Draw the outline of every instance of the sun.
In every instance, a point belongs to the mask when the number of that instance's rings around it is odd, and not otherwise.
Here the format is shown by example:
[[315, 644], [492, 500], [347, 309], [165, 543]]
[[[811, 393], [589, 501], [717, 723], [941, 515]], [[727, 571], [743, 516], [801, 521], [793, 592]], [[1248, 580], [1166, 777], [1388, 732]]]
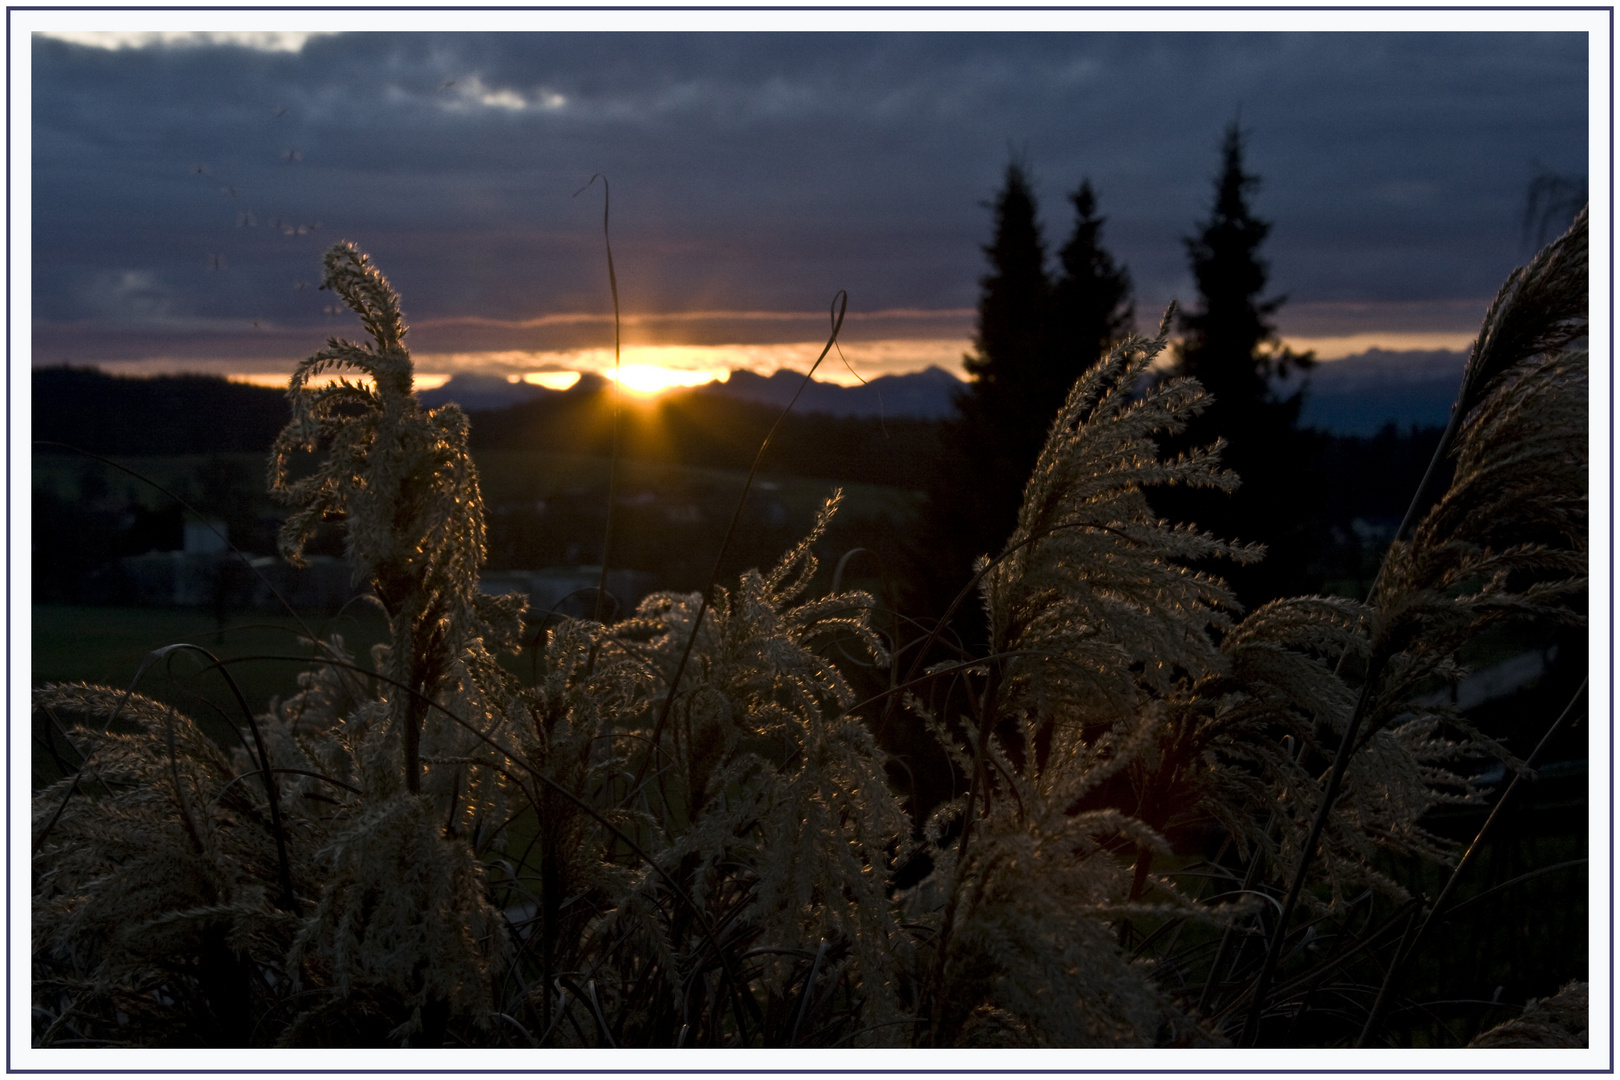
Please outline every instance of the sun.
[[[649, 364], [625, 364], [618, 370], [619, 383], [626, 392], [642, 396], [654, 396], [672, 388], [698, 386], [723, 377], [724, 372], [705, 370], [681, 369]], [[605, 370], [601, 373], [611, 380], [614, 376], [614, 371]]]

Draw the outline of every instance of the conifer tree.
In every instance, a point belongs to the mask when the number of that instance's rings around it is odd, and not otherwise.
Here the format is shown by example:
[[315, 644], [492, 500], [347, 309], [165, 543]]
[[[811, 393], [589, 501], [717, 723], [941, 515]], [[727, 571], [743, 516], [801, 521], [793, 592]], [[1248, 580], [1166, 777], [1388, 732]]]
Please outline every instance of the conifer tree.
[[1260, 179], [1243, 168], [1244, 136], [1235, 122], [1225, 131], [1212, 211], [1197, 233], [1185, 241], [1200, 300], [1196, 309], [1181, 316], [1182, 341], [1176, 355], [1175, 374], [1196, 377], [1214, 398], [1208, 410], [1193, 420], [1176, 444], [1182, 448], [1206, 445], [1221, 437], [1228, 441], [1223, 459], [1243, 480], [1236, 494], [1180, 490], [1164, 492], [1156, 498], [1162, 513], [1196, 522], [1203, 529], [1268, 545], [1266, 560], [1228, 575], [1243, 602], [1250, 606], [1303, 587], [1312, 542], [1309, 468], [1316, 451], [1316, 438], [1297, 427], [1303, 393], [1281, 396], [1275, 383], [1294, 370], [1310, 367], [1313, 355], [1288, 350], [1278, 339], [1272, 318], [1286, 300], [1280, 296], [1264, 298], [1270, 268], [1258, 252], [1272, 226], [1254, 215], [1248, 203]]
[[[1011, 477], [1021, 485], [1044, 438], [1044, 422], [1029, 431], [1030, 421], [1040, 414], [1049, 422], [1067, 385], [1042, 402], [1039, 393], [1055, 380], [1043, 376], [1052, 365], [1049, 319], [1053, 288], [1046, 271], [1045, 245], [1037, 218], [1037, 206], [1023, 167], [1015, 163], [1008, 165], [1005, 183], [994, 205], [995, 231], [992, 243], [984, 248], [992, 271], [983, 278], [975, 350], [963, 363], [973, 382], [959, 405], [963, 433], [987, 454], [975, 454], [985, 470], [985, 478]], [[1009, 531], [1019, 498], [1017, 490], [994, 492], [992, 517]]]
[[1107, 219], [1097, 216], [1096, 197], [1088, 178], [1069, 197], [1076, 213], [1072, 235], [1059, 254], [1062, 274], [1054, 288], [1051, 321], [1053, 338], [1063, 361], [1052, 370], [1062, 383], [1054, 395], [1061, 400], [1074, 380], [1107, 351], [1108, 346], [1132, 333], [1134, 318], [1130, 276], [1101, 245], [1101, 228]]
[[984, 249], [991, 271], [983, 278], [975, 350], [963, 363], [972, 380], [958, 399], [958, 416], [947, 426], [944, 464], [931, 486], [921, 534], [919, 576], [929, 579], [916, 606], [939, 613], [968, 578], [974, 558], [998, 553], [1013, 529], [1021, 494], [1056, 412], [1076, 379], [1098, 360], [1110, 342], [1130, 332], [1132, 316], [1129, 276], [1100, 245], [1102, 219], [1096, 215], [1096, 198], [1088, 180], [1069, 197], [1077, 214], [1072, 234], [1059, 254], [1061, 273], [1055, 283], [1047, 274], [1045, 247], [1026, 170], [1016, 162], [1008, 166], [1004, 185], [993, 205], [994, 235]]
[[[982, 280], [975, 348], [963, 361], [972, 382], [956, 397], [957, 414], [944, 425], [941, 450], [912, 549], [908, 606], [938, 617], [969, 578], [974, 558], [997, 549], [1012, 529], [1023, 484], [1046, 429], [1042, 422], [1029, 431], [1030, 383], [1049, 353], [1048, 318], [1052, 289], [1035, 201], [1024, 168], [1015, 162], [1008, 165], [1004, 183], [993, 204], [993, 240], [983, 248], [990, 268]], [[1061, 399], [1046, 404], [1046, 422]]]

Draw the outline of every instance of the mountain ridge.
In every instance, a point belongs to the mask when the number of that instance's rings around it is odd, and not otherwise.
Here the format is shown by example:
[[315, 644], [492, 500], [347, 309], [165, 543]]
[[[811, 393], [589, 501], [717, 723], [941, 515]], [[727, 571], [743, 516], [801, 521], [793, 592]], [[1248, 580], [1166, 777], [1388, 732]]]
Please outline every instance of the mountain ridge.
[[[1373, 435], [1390, 422], [1401, 428], [1445, 425], [1467, 354], [1449, 350], [1390, 350], [1376, 348], [1341, 359], [1324, 361], [1277, 384], [1282, 397], [1304, 389], [1301, 423], [1341, 435]], [[794, 412], [842, 417], [940, 420], [954, 413], [954, 396], [968, 384], [937, 365], [920, 371], [879, 377], [853, 387], [817, 380], [804, 387], [802, 374], [781, 368], [769, 377], [741, 369], [722, 380], [665, 394], [748, 401], [782, 408], [795, 399]], [[454, 400], [470, 411], [486, 411], [537, 400], [558, 392], [523, 383], [510, 383], [499, 376], [460, 374], [439, 388], [420, 392], [419, 399], [432, 406]]]
[[[141, 380], [111, 375], [92, 368], [36, 367], [31, 374], [35, 437], [64, 440], [97, 452], [194, 452], [198, 449], [256, 449], [268, 446], [289, 416], [281, 390], [231, 383], [213, 376], [171, 376]], [[1403, 351], [1375, 349], [1340, 360], [1322, 362], [1278, 385], [1280, 394], [1306, 391], [1300, 421], [1337, 435], [1372, 436], [1391, 423], [1398, 429], [1445, 425], [1467, 356], [1449, 350]], [[794, 414], [846, 420], [934, 421], [952, 415], [954, 395], [966, 385], [944, 369], [932, 367], [919, 372], [882, 376], [852, 387], [817, 381], [802, 389]], [[555, 391], [493, 375], [462, 373], [435, 389], [419, 391], [419, 399], [430, 408], [454, 400], [468, 411], [493, 418], [513, 408], [590, 394], [611, 385], [600, 376], [587, 373], [571, 391]], [[688, 402], [706, 415], [721, 405], [780, 410], [800, 391], [804, 376], [784, 369], [768, 377], [740, 370], [726, 380], [668, 393], [659, 400]], [[231, 424], [218, 425], [220, 415], [233, 416]]]
[[1299, 423], [1344, 435], [1371, 436], [1392, 422], [1398, 429], [1446, 425], [1468, 354], [1451, 350], [1389, 350], [1376, 348], [1338, 360], [1318, 362], [1306, 372], [1292, 375], [1277, 387], [1285, 396], [1303, 388], [1305, 395]]

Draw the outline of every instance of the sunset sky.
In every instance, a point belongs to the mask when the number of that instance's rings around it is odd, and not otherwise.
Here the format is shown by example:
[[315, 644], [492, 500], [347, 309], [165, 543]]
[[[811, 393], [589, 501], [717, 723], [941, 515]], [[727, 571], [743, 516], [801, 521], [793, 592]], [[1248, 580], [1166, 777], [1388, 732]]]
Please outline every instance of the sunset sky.
[[[1059, 248], [1072, 224], [1065, 195], [1089, 176], [1108, 220], [1103, 241], [1135, 278], [1139, 329], [1150, 329], [1169, 300], [1195, 301], [1182, 241], [1207, 214], [1222, 128], [1240, 117], [1260, 186], [1252, 207], [1275, 226], [1265, 247], [1285, 338], [1331, 357], [1368, 348], [1462, 348], [1499, 283], [1532, 250], [1521, 226], [1528, 184], [1540, 172], [1588, 175], [1588, 41], [1578, 14], [1546, 11], [1531, 24], [1551, 32], [1482, 32], [1476, 12], [1433, 17], [1460, 32], [1087, 32], [1081, 16], [1050, 32], [631, 33], [537, 32], [149, 35], [76, 31], [32, 38], [32, 296], [32, 361], [138, 373], [193, 369], [280, 378], [329, 334], [359, 333], [318, 284], [320, 252], [341, 238], [368, 250], [402, 293], [420, 371], [440, 378], [467, 369], [516, 376], [610, 365], [612, 338], [599, 183], [576, 195], [596, 172], [611, 178], [613, 244], [629, 363], [688, 371], [687, 381], [738, 367], [805, 366], [820, 348], [834, 292], [849, 291], [844, 354], [865, 377], [939, 364], [957, 372], [971, 333], [993, 197], [1011, 154], [1025, 161], [1037, 185], [1049, 252]], [[332, 25], [323, 12], [281, 12], [277, 25]], [[487, 12], [457, 24], [495, 27]]]

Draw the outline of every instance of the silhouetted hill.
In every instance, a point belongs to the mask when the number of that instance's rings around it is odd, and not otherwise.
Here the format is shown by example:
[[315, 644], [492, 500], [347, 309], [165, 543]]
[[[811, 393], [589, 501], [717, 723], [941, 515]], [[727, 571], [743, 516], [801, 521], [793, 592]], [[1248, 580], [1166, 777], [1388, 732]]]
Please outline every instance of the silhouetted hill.
[[92, 368], [54, 367], [33, 369], [32, 378], [33, 440], [61, 442], [98, 454], [173, 454], [236, 451], [267, 451], [291, 415], [283, 390], [231, 382], [214, 376], [180, 375], [139, 378], [112, 376]]
[[[881, 376], [863, 384], [848, 387], [814, 380], [799, 396], [794, 410], [806, 414], [820, 413], [838, 416], [940, 419], [954, 411], [954, 396], [964, 385], [962, 381], [936, 365], [919, 372]], [[793, 400], [803, 381], [802, 374], [780, 369], [768, 378], [745, 370], [734, 371], [726, 381], [717, 381], [696, 388], [690, 393], [758, 402], [782, 408]]]
[[[916, 488], [938, 440], [938, 422], [900, 417], [883, 421], [874, 418], [798, 412], [797, 407], [779, 427], [764, 466], [771, 472]], [[707, 467], [745, 469], [752, 464], [761, 443], [781, 415], [781, 406], [709, 393], [672, 392], [650, 402], [626, 399], [622, 447], [627, 458]], [[604, 455], [612, 450], [613, 395], [609, 381], [589, 374], [566, 392], [545, 392], [533, 400], [506, 408], [472, 413], [472, 450], [554, 450]]]
[[554, 392], [538, 386], [522, 382], [511, 383], [504, 376], [461, 373], [453, 376], [442, 386], [428, 390], [419, 390], [417, 396], [422, 403], [432, 408], [452, 401], [468, 412], [500, 409], [538, 399]]

